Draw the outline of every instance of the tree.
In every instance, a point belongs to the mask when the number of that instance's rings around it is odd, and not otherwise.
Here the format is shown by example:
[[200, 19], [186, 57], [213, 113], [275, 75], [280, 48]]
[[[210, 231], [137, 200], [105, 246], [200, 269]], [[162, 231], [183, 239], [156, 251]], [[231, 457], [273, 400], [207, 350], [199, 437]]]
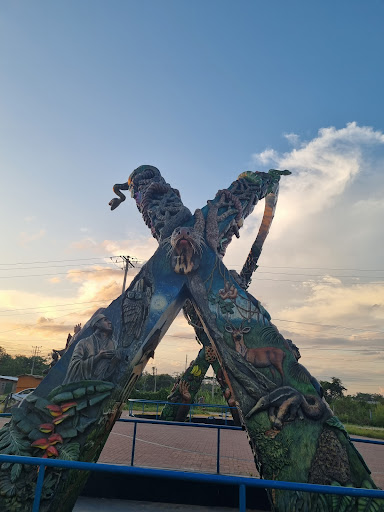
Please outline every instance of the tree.
[[325, 381], [320, 381], [320, 385], [322, 386], [324, 392], [324, 396], [328, 403], [333, 400], [337, 398], [341, 398], [345, 395], [343, 392], [347, 390], [342, 384], [341, 379], [334, 377], [333, 376], [331, 382]]
[[23, 374], [27, 374], [31, 373], [32, 366], [34, 360], [34, 375], [43, 375], [44, 370], [48, 368], [49, 366], [46, 359], [40, 356], [33, 356], [29, 357], [24, 355], [20, 355], [12, 356], [6, 353], [5, 349], [0, 347], [0, 375], [17, 376]]
[[356, 400], [364, 402], [373, 403], [371, 404], [378, 403], [384, 403], [384, 399], [383, 395], [375, 393], [366, 393], [358, 392], [352, 397]]
[[[153, 391], [154, 387], [154, 377], [151, 373], [144, 371], [142, 375], [138, 381], [136, 385], [136, 390], [141, 391]], [[168, 374], [157, 374], [156, 377], [156, 389], [158, 390], [165, 389], [169, 391], [172, 387], [175, 381], [175, 378]]]

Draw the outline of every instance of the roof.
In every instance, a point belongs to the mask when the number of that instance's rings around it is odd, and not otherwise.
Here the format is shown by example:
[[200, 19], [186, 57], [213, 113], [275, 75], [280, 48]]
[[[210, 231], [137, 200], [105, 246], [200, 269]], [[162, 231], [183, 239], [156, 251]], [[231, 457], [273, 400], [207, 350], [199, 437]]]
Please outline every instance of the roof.
[[4, 376], [0, 375], [0, 379], [14, 381], [18, 381], [18, 377], [10, 376]]
[[31, 374], [27, 374], [23, 373], [25, 374], [21, 374], [17, 377], [32, 377], [38, 379], [42, 379], [45, 377], [43, 376]]

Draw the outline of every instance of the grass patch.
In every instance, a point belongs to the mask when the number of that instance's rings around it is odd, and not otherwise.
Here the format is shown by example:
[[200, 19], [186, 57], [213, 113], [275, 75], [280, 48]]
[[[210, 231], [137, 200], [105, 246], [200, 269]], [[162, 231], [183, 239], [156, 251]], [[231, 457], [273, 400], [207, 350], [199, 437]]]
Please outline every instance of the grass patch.
[[356, 425], [348, 424], [344, 425], [350, 435], [367, 437], [375, 439], [384, 440], [384, 428], [372, 427], [365, 427]]

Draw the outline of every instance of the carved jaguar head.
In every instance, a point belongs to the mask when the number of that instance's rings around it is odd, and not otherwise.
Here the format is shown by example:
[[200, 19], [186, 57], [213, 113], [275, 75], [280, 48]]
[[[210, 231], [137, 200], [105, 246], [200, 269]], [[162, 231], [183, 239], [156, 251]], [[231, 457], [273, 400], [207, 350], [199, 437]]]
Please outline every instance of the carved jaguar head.
[[169, 241], [171, 248], [171, 263], [175, 272], [181, 274], [187, 274], [199, 267], [202, 250], [203, 239], [200, 234], [191, 227], [178, 227], [173, 232]]
[[174, 271], [179, 274], [187, 274], [197, 269], [199, 266], [203, 250], [206, 245], [204, 238], [205, 221], [201, 210], [197, 209], [194, 215], [194, 226], [180, 226], [173, 230], [172, 234], [163, 240], [163, 245], [167, 251], [167, 255], [171, 261], [171, 265]]

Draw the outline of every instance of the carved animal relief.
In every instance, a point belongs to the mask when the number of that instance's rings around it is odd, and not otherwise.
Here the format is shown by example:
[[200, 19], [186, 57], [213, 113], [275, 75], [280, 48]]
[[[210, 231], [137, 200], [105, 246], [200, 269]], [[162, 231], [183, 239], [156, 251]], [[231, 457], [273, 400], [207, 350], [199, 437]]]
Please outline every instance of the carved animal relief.
[[[0, 430], [0, 448], [3, 453], [88, 461], [96, 461], [115, 421], [146, 365], [177, 314], [182, 308], [203, 347], [173, 390], [163, 414], [172, 419], [184, 419], [208, 368], [212, 365], [229, 404], [236, 409], [233, 416], [244, 425], [253, 450], [257, 467], [264, 478], [291, 481], [326, 481], [338, 486], [375, 487], [364, 464], [358, 456], [343, 427], [324, 402], [318, 382], [298, 361], [300, 353], [290, 340], [285, 340], [272, 323], [270, 315], [247, 290], [274, 214], [280, 177], [290, 171], [247, 172], [240, 175], [227, 189], [219, 190], [215, 198], [193, 214], [182, 203], [179, 192], [168, 185], [156, 167], [145, 165], [136, 169], [126, 182], [112, 187], [117, 196], [110, 203], [112, 211], [126, 199], [121, 190], [129, 191], [152, 234], [159, 243], [159, 248], [134, 279], [126, 292], [103, 310], [98, 310], [77, 335], [67, 351], [21, 407], [14, 410], [11, 422]], [[3, 464], [0, 469], [0, 511], [31, 511], [38, 471], [15, 464], [12, 469]], [[66, 512], [71, 510], [84, 481], [76, 472], [46, 468], [40, 512]], [[258, 201], [266, 198], [265, 212], [258, 234], [240, 274], [227, 269], [222, 259], [233, 237], [239, 237], [242, 225]], [[275, 511], [286, 512], [311, 510], [340, 512], [339, 503], [328, 496], [275, 490], [270, 496]], [[364, 502], [352, 497], [345, 511], [381, 512], [383, 505], [375, 499]], [[334, 472], [327, 462], [338, 453], [342, 460]]]

